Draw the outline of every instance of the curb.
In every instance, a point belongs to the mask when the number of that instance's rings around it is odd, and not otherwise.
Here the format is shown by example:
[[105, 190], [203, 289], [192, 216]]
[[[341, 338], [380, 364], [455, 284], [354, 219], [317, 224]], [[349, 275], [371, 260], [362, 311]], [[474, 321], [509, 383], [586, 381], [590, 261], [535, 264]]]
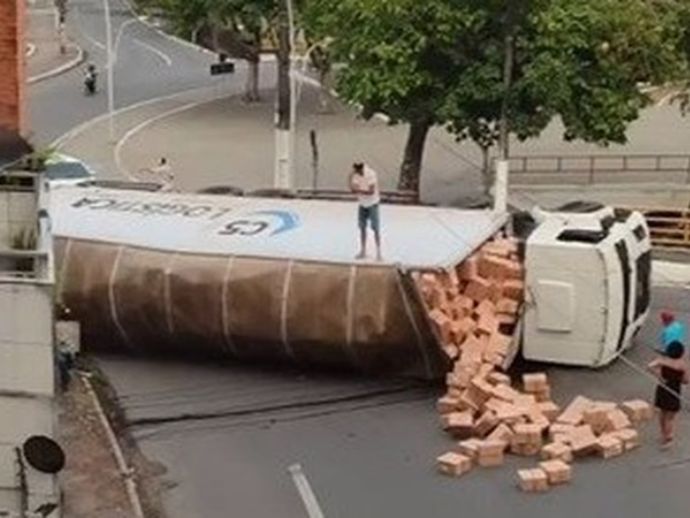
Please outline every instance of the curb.
[[91, 399], [104, 431], [120, 473], [123, 479], [133, 513], [136, 518], [145, 518], [136, 482], [133, 476], [133, 470], [127, 463], [117, 438], [108, 420], [98, 397], [90, 381], [90, 375], [80, 373], [80, 377]]
[[27, 84], [34, 84], [45, 80], [62, 74], [80, 65], [85, 60], [85, 53], [81, 47], [73, 43], [71, 45], [77, 48], [78, 53], [76, 57], [70, 61], [47, 72], [31, 77], [27, 78]]

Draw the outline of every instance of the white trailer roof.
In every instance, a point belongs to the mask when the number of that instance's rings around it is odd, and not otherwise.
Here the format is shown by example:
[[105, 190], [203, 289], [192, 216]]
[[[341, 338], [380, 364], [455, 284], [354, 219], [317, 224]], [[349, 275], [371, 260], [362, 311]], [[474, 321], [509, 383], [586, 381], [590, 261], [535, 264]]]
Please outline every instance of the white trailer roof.
[[[358, 249], [357, 206], [355, 202], [311, 200], [296, 200], [187, 194], [142, 192], [95, 188], [56, 188], [51, 194], [53, 233], [58, 237], [96, 241], [184, 253], [234, 255], [335, 263], [353, 263]], [[447, 267], [461, 261], [506, 223], [508, 214], [487, 211], [396, 205], [382, 205], [381, 210], [383, 264], [395, 264], [410, 268], [430, 268]]]

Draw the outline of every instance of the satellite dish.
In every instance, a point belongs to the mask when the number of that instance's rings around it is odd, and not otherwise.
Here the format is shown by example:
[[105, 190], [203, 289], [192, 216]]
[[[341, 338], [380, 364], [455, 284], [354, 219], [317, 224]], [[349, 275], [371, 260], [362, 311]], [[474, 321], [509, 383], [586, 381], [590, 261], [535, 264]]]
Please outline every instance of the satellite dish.
[[62, 448], [53, 439], [43, 436], [30, 436], [23, 444], [22, 448], [23, 454], [28, 464], [37, 470], [44, 473], [53, 474], [57, 473], [63, 469], [65, 464], [65, 454]]

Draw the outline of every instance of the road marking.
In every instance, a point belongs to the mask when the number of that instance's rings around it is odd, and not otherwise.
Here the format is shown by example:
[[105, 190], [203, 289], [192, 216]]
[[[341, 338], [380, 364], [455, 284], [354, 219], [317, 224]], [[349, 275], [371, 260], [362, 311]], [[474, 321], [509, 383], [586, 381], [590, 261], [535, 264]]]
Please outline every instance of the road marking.
[[117, 172], [123, 174], [133, 181], [137, 182], [141, 181], [134, 175], [123, 165], [121, 155], [122, 149], [128, 140], [148, 126], [158, 121], [179, 113], [216, 100], [226, 95], [221, 96], [217, 96], [210, 100], [194, 101], [164, 112], [148, 119], [128, 130], [117, 143], [114, 150], [114, 159]]
[[324, 518], [324, 515], [321, 509], [314, 493], [305, 474], [304, 474], [300, 464], [293, 464], [288, 469], [293, 479], [293, 481], [301, 497], [309, 518]]
[[133, 42], [138, 45], [148, 50], [156, 55], [169, 67], [172, 65], [172, 61], [170, 57], [166, 54], [160, 50], [144, 42], [137, 38], [133, 38]]
[[105, 51], [106, 50], [106, 46], [102, 43], [89, 35], [84, 31], [82, 31], [82, 36], [90, 43], [99, 49], [103, 51]]

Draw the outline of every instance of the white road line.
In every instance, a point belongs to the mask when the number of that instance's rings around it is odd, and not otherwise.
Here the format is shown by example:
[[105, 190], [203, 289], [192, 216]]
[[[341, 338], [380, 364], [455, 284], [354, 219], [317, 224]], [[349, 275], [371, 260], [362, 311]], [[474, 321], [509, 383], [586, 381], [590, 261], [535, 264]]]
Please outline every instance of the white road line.
[[131, 180], [136, 182], [140, 180], [125, 167], [124, 167], [121, 156], [122, 149], [128, 140], [148, 126], [163, 119], [182, 112], [213, 101], [226, 96], [225, 95], [217, 96], [210, 100], [196, 101], [185, 104], [159, 114], [144, 121], [127, 131], [117, 143], [114, 149], [114, 160], [117, 172], [123, 174]]
[[172, 65], [172, 61], [170, 57], [166, 54], [160, 50], [148, 44], [137, 38], [133, 38], [133, 42], [138, 45], [144, 48], [157, 55], [161, 59], [163, 60], [165, 64], [169, 67]]
[[89, 35], [84, 31], [82, 31], [82, 36], [90, 43], [99, 49], [103, 51], [105, 51], [106, 50], [106, 46], [102, 43]]
[[306, 476], [304, 473], [300, 464], [293, 464], [288, 469], [290, 474], [303, 502], [309, 518], [324, 518], [324, 515]]

